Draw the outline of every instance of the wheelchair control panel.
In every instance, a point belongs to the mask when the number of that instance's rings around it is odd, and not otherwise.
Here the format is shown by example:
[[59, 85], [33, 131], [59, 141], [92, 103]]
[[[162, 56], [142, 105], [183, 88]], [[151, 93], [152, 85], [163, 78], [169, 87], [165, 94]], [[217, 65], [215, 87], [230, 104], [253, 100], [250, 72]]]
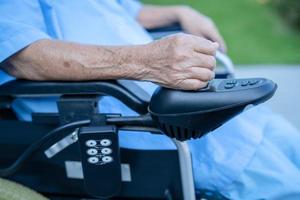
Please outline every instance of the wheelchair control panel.
[[216, 91], [226, 91], [239, 90], [250, 89], [262, 86], [265, 82], [265, 79], [253, 78], [255, 79], [241, 79], [237, 80], [237, 79], [226, 80], [221, 82], [217, 88]]
[[272, 97], [276, 90], [277, 86], [275, 83], [270, 80], [262, 78], [252, 78], [248, 79], [216, 79], [210, 82], [207, 87], [197, 91], [182, 91], [165, 88], [158, 88], [152, 96], [148, 110], [151, 113], [152, 117], [167, 136], [181, 140], [185, 140], [193, 138], [198, 138], [209, 132], [214, 130], [219, 127], [227, 121], [240, 113], [249, 105], [256, 105], [264, 102]]

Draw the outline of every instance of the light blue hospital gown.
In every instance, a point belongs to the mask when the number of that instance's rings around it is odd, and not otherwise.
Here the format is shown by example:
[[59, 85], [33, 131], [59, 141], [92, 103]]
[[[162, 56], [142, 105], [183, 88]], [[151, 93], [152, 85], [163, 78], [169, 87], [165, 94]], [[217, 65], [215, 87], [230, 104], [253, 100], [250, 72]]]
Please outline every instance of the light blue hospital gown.
[[[192, 153], [195, 181], [196, 187], [217, 190], [226, 196], [232, 199], [300, 199], [300, 144], [300, 134], [286, 121], [263, 106], [259, 106], [240, 115], [208, 135], [200, 139], [189, 141], [189, 146]], [[142, 5], [135, 0], [78, 0], [72, 1], [34, 0], [0, 0], [0, 62], [32, 43], [41, 39], [56, 39], [87, 44], [110, 45], [124, 45], [149, 43], [153, 40], [142, 27], [134, 20]], [[126, 132], [120, 132], [121, 145], [125, 147], [153, 149], [170, 149], [175, 147], [166, 136], [136, 133], [127, 134]], [[53, 98], [39, 99], [19, 99], [14, 104], [14, 108], [20, 119], [31, 120], [30, 113], [34, 111], [45, 112], [53, 112], [57, 110]], [[101, 104], [104, 112], [115, 112], [134, 115], [135, 113], [116, 99], [105, 97]], [[151, 94], [156, 86], [150, 83], [138, 83]], [[12, 78], [0, 71], [0, 84]]]

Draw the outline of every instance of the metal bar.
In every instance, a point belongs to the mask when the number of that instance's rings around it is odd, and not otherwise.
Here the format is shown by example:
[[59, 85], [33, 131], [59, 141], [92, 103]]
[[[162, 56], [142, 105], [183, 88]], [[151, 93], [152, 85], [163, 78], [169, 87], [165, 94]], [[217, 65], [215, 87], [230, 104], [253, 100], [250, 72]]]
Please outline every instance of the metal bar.
[[72, 144], [78, 141], [78, 129], [77, 129], [70, 134], [66, 136], [62, 139], [57, 142], [50, 147], [44, 151], [44, 153], [48, 159], [52, 158], [54, 156]]
[[187, 146], [187, 142], [182, 142], [175, 139], [172, 139], [173, 143], [176, 145], [178, 153], [179, 158], [180, 172], [181, 174], [182, 188], [184, 200], [196, 200], [195, 191], [195, 189], [193, 175], [192, 160], [188, 145]]

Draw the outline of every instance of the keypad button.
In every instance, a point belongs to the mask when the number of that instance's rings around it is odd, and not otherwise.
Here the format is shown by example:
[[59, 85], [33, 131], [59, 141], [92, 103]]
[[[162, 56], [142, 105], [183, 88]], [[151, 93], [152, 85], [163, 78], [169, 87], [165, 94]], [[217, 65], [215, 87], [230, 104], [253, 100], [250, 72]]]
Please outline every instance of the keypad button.
[[103, 148], [101, 151], [101, 153], [107, 155], [112, 153], [112, 149], [108, 148]]
[[254, 85], [258, 83], [260, 81], [256, 80], [250, 80], [249, 83], [249, 85]]
[[228, 84], [237, 84], [237, 80], [233, 79], [232, 80], [228, 80], [227, 83]]
[[102, 161], [106, 163], [114, 161], [112, 160], [114, 159], [110, 156], [104, 156], [102, 159]]
[[99, 162], [99, 158], [97, 157], [90, 157], [89, 159], [88, 157], [88, 162], [92, 164], [94, 164], [98, 162]]
[[245, 87], [246, 86], [250, 83], [249, 82], [248, 80], [245, 80], [241, 82], [241, 86]]
[[236, 86], [233, 84], [227, 84], [223, 87], [226, 89], [231, 89]]
[[96, 149], [90, 148], [92, 149], [88, 149], [87, 152], [88, 155], [96, 155], [98, 153], [97, 149]]
[[90, 140], [86, 141], [86, 146], [91, 147], [92, 147], [96, 146], [97, 142], [94, 140]]
[[111, 140], [107, 139], [104, 139], [100, 141], [100, 144], [103, 146], [110, 146], [111, 144]]

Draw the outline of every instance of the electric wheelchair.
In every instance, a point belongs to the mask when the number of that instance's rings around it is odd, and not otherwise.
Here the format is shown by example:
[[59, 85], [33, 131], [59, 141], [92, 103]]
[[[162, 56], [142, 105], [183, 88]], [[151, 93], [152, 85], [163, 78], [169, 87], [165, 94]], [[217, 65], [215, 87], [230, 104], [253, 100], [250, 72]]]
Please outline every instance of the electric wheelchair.
[[[151, 97], [138, 86], [127, 80], [92, 82], [39, 82], [20, 80], [10, 81], [0, 86], [0, 112], [5, 113], [4, 118], [0, 119], [0, 176], [15, 181], [31, 188], [52, 199], [151, 199], [182, 200], [209, 199], [226, 199], [210, 191], [195, 191], [193, 178], [192, 161], [186, 141], [190, 139], [196, 139], [217, 128], [252, 105], [256, 105], [265, 101], [272, 97], [277, 87], [272, 81], [262, 78], [238, 79], [233, 78], [233, 66], [229, 58], [219, 52], [217, 56], [219, 64], [224, 66], [225, 70], [217, 73], [216, 79], [210, 82], [207, 87], [197, 91], [180, 91], [159, 87]], [[156, 134], [165, 134], [173, 141], [177, 148], [176, 150], [140, 150], [123, 148], [119, 146], [118, 130], [146, 131]], [[59, 96], [57, 103], [58, 113], [32, 113], [32, 122], [19, 121], [12, 109], [12, 102], [19, 97], [35, 97], [38, 96]], [[99, 102], [102, 96], [114, 96], [140, 115], [136, 116], [122, 116], [118, 113], [100, 113]], [[155, 38], [178, 31], [178, 25], [166, 28], [151, 30]]]

